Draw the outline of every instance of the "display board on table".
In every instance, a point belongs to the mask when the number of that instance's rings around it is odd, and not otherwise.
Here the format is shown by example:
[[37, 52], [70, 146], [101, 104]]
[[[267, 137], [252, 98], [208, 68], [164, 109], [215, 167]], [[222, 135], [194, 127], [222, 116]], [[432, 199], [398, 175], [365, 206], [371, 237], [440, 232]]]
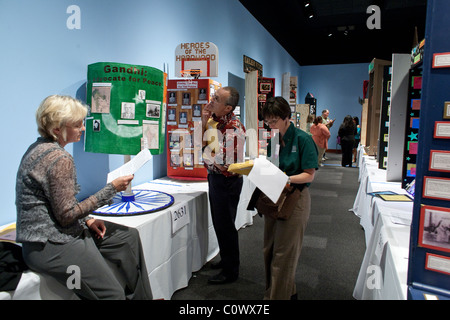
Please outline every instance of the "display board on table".
[[98, 62], [88, 66], [87, 79], [87, 103], [90, 107], [90, 112], [86, 120], [85, 151], [97, 153], [135, 155], [145, 148], [149, 149], [152, 155], [162, 154], [165, 146], [165, 116], [166, 74], [162, 71], [152, 67], [109, 62]]
[[221, 84], [211, 79], [191, 79], [187, 80], [182, 79], [178, 80], [168, 80], [168, 87], [167, 114], [167, 175], [172, 178], [183, 179], [206, 179], [207, 175], [207, 171], [204, 166], [202, 154], [202, 111], [211, 100], [215, 93], [221, 86]]
[[[166, 74], [162, 71], [152, 67], [111, 62], [98, 62], [88, 66], [87, 77], [87, 103], [90, 107], [89, 113], [86, 119], [85, 146], [85, 151], [89, 152], [124, 155], [125, 165], [115, 170], [126, 168], [145, 154], [145, 162], [153, 155], [162, 154], [165, 146]], [[158, 191], [146, 190], [132, 190], [130, 184], [127, 190], [116, 195], [112, 205], [100, 207], [93, 214], [104, 215], [126, 216], [151, 213], [166, 208], [173, 204], [174, 200], [173, 196]], [[132, 155], [137, 155], [130, 161]]]
[[381, 103], [380, 126], [379, 138], [378, 155], [378, 161], [380, 169], [387, 169], [388, 153], [389, 127], [389, 121], [391, 102], [392, 80], [392, 66], [384, 66], [382, 96]]
[[450, 123], [447, 114], [450, 98], [449, 88], [450, 84], [450, 45], [448, 38], [450, 2], [430, 0], [427, 3], [427, 12], [425, 42], [423, 57], [422, 70], [420, 124], [418, 135], [419, 152], [417, 153], [414, 202], [410, 244], [408, 276], [408, 299], [450, 299], [450, 171], [448, 151], [450, 150]]
[[262, 110], [264, 106], [268, 99], [275, 96], [275, 78], [258, 77], [258, 108], [257, 112], [258, 126], [258, 155], [267, 155], [268, 139], [270, 135], [270, 128], [264, 123], [264, 119], [262, 114]]
[[409, 73], [409, 85], [405, 129], [404, 153], [403, 158], [402, 183], [402, 188], [406, 188], [416, 177], [416, 167], [419, 142], [419, 131], [421, 107], [422, 77], [422, 63], [413, 65], [412, 66]]
[[391, 61], [377, 59], [373, 59], [369, 66], [369, 74], [368, 97], [367, 129], [366, 131], [365, 144], [367, 155], [377, 155], [378, 151], [378, 143], [380, 128], [381, 103], [383, 87], [384, 66], [391, 65]]

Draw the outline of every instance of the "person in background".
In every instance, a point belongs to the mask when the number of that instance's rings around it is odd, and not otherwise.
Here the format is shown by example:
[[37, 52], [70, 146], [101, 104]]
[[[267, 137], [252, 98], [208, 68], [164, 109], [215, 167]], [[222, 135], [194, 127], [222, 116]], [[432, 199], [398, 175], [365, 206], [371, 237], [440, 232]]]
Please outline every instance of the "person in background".
[[[264, 299], [295, 299], [297, 292], [295, 281], [296, 270], [302, 246], [303, 239], [310, 213], [310, 200], [309, 185], [314, 180], [315, 172], [318, 168], [318, 155], [317, 148], [311, 136], [296, 127], [290, 121], [291, 110], [287, 101], [281, 97], [271, 97], [267, 101], [262, 110], [265, 123], [273, 130], [279, 130], [279, 146], [274, 147], [276, 154], [270, 154], [269, 160], [278, 159], [280, 170], [286, 173], [289, 178], [288, 183], [300, 190], [300, 197], [297, 202], [290, 217], [286, 220], [275, 219], [268, 215], [264, 215], [264, 255], [266, 279], [266, 288]], [[267, 150], [273, 150], [270, 146]]]
[[322, 123], [322, 117], [318, 116], [314, 121], [313, 125], [311, 127], [311, 132], [313, 139], [317, 146], [318, 150], [318, 158], [319, 166], [322, 167], [323, 165], [323, 161], [322, 159], [324, 154], [328, 147], [328, 140], [330, 136], [330, 132], [327, 126], [326, 125]]
[[240, 262], [239, 251], [238, 232], [235, 226], [235, 222], [243, 181], [242, 176], [227, 171], [230, 164], [244, 161], [245, 127], [236, 117], [233, 112], [239, 101], [239, 93], [234, 87], [223, 87], [216, 91], [212, 100], [204, 109], [202, 115], [202, 128], [205, 135], [203, 153], [204, 164], [208, 171], [207, 180], [208, 178], [209, 198], [213, 225], [217, 236], [221, 260], [217, 263], [212, 264], [212, 269], [221, 269], [221, 272], [208, 279], [209, 284], [222, 284], [232, 282], [238, 279]]
[[[83, 299], [152, 299], [152, 295], [138, 231], [127, 227], [96, 219], [88, 216], [96, 209], [111, 202], [117, 192], [124, 191], [131, 182], [133, 175], [119, 177], [91, 196], [80, 202], [75, 197], [80, 190], [77, 180], [74, 159], [64, 148], [67, 144], [79, 141], [85, 128], [83, 123], [88, 110], [80, 101], [68, 96], [52, 95], [43, 100], [36, 112], [36, 120], [41, 137], [29, 147], [22, 159], [17, 173], [16, 188], [17, 226], [16, 241], [22, 244], [22, 251], [24, 259], [29, 268], [40, 273], [49, 275], [65, 286], [71, 273], [67, 273], [69, 265], [79, 267], [80, 286], [72, 289], [77, 296]], [[124, 289], [108, 264], [107, 260], [116, 264], [127, 283]]]
[[315, 115], [311, 114], [310, 113], [307, 117], [306, 129], [305, 131], [309, 134], [311, 135], [310, 129], [313, 124], [313, 123], [315, 119]]
[[[322, 123], [327, 126], [328, 129], [330, 129], [333, 125], [335, 121], [335, 119], [333, 119], [333, 120], [329, 118], [330, 111], [328, 109], [324, 109], [321, 116], [322, 118]], [[325, 154], [326, 150], [325, 149], [322, 160], [324, 161], [328, 159]]]
[[335, 121], [335, 119], [333, 119], [333, 120], [329, 118], [330, 111], [328, 109], [324, 109], [322, 112], [322, 116], [321, 114], [323, 124], [325, 124], [328, 128], [329, 130], [332, 127]]
[[341, 165], [344, 167], [348, 166], [352, 168], [352, 154], [355, 143], [355, 136], [357, 132], [357, 129], [352, 117], [353, 116], [347, 115], [344, 119], [339, 129], [338, 134], [340, 138], [342, 151], [342, 156]]
[[353, 162], [357, 163], [357, 149], [359, 145], [360, 141], [360, 135], [361, 129], [359, 123], [359, 118], [355, 116], [354, 118], [353, 116], [353, 120], [356, 126], [357, 130], [355, 137], [355, 143], [353, 151]]

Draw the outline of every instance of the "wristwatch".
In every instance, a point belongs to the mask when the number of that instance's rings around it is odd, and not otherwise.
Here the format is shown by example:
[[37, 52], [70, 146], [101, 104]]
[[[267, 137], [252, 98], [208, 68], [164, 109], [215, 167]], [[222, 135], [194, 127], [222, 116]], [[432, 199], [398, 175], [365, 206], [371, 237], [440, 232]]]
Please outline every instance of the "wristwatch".
[[291, 184], [291, 180], [289, 176], [288, 179], [287, 184], [290, 185]]

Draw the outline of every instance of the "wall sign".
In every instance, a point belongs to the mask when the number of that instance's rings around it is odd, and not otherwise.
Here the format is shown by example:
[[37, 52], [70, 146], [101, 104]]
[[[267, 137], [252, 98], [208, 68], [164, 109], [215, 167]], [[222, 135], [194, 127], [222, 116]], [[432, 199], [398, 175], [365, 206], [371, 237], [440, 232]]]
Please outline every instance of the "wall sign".
[[443, 139], [450, 139], [450, 122], [440, 121], [436, 121], [435, 123], [434, 138]]
[[182, 43], [178, 45], [175, 51], [175, 77], [181, 77], [183, 70], [200, 70], [200, 77], [218, 77], [218, 63], [219, 55], [218, 48], [213, 42], [196, 42], [194, 43]]
[[243, 71], [246, 73], [256, 70], [258, 71], [258, 77], [262, 77], [263, 75], [263, 65], [255, 60], [247, 56], [243, 55]]
[[450, 200], [450, 179], [446, 178], [424, 176], [424, 180], [423, 197], [426, 198], [439, 199], [446, 200]]
[[446, 52], [448, 53], [437, 53], [433, 54], [433, 68], [446, 68], [450, 67], [450, 52]]
[[430, 159], [429, 170], [432, 171], [446, 172], [450, 172], [450, 151], [434, 150], [430, 150]]

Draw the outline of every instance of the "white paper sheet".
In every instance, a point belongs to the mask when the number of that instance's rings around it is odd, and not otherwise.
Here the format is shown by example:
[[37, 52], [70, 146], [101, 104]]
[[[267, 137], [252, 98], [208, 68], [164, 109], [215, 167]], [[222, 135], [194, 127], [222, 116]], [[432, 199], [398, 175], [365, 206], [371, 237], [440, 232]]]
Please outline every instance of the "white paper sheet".
[[133, 158], [129, 161], [120, 167], [110, 172], [107, 177], [107, 184], [119, 177], [132, 174], [136, 172], [146, 163], [153, 157], [148, 149], [145, 149], [140, 152]]
[[277, 202], [288, 180], [288, 176], [284, 173], [277, 167], [265, 158], [265, 157], [261, 156], [254, 160], [254, 165], [248, 176], [249, 180], [253, 183], [270, 199], [275, 203]]

